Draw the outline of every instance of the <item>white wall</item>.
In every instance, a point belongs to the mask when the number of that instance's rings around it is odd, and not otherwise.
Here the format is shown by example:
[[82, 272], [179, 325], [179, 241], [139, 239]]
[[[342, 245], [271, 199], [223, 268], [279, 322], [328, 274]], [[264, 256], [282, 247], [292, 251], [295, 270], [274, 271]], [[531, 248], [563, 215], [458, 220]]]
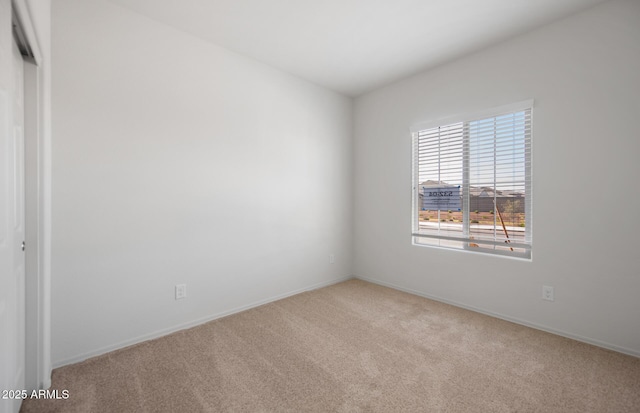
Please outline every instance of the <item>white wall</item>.
[[[351, 109], [351, 100], [143, 17], [103, 0], [61, 0], [53, 2], [53, 213], [52, 298], [53, 362], [57, 366], [283, 295], [340, 280], [351, 275]], [[174, 301], [174, 285], [187, 283], [188, 299]], [[336, 264], [329, 264], [329, 253], [336, 255]]]
[[[362, 96], [355, 101], [354, 270], [357, 276], [494, 314], [640, 356], [640, 275], [639, 212], [640, 142], [637, 123], [640, 112], [640, 1], [612, 1], [483, 51]], [[411, 143], [408, 128], [414, 123], [530, 99], [535, 98], [533, 131], [533, 260], [529, 262], [411, 245]], [[542, 284], [555, 286], [556, 302], [541, 301]]]

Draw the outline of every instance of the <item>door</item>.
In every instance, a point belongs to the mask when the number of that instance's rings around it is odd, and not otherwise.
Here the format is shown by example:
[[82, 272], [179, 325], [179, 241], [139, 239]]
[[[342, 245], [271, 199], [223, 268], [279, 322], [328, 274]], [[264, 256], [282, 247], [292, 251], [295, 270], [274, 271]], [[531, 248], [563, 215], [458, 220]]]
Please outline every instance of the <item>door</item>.
[[15, 42], [13, 42], [13, 64], [14, 68], [13, 123], [14, 148], [13, 152], [14, 176], [14, 191], [15, 195], [14, 206], [13, 234], [14, 248], [13, 254], [14, 258], [13, 266], [15, 282], [15, 314], [16, 328], [15, 347], [16, 353], [14, 382], [18, 389], [25, 389], [25, 340], [26, 318], [25, 265], [26, 267], [25, 250], [25, 155], [24, 130], [24, 67], [23, 58]]
[[11, 54], [11, 65], [3, 65], [11, 68], [11, 78], [6, 89], [0, 88], [0, 145], [1, 167], [0, 178], [5, 178], [0, 187], [2, 198], [0, 205], [1, 214], [0, 254], [6, 265], [2, 265], [2, 272], [0, 282], [0, 326], [2, 330], [0, 341], [0, 388], [3, 393], [0, 400], [0, 412], [18, 412], [21, 402], [21, 397], [16, 397], [15, 391], [25, 390], [25, 255], [24, 251], [25, 227], [24, 144], [24, 72], [22, 56], [16, 44], [12, 41]]

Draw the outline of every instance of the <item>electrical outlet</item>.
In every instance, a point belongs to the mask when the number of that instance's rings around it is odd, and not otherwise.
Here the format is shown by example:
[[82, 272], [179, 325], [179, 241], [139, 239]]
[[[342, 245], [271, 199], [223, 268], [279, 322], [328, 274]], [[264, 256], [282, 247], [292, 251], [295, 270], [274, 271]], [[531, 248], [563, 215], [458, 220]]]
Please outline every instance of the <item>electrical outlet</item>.
[[543, 286], [542, 289], [542, 299], [545, 300], [550, 301], [554, 301], [554, 287], [550, 286]]
[[329, 262], [330, 264], [334, 264], [335, 262], [335, 256], [334, 254], [330, 254], [329, 257]]
[[186, 298], [186, 284], [179, 284], [175, 286], [175, 299], [177, 300]]

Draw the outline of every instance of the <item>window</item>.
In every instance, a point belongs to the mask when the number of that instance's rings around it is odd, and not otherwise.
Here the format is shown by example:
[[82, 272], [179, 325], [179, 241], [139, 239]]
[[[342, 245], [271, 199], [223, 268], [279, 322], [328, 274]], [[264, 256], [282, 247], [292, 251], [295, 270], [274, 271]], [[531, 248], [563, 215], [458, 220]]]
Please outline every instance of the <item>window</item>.
[[532, 193], [531, 188], [531, 130], [532, 102], [528, 101], [461, 118], [423, 124], [412, 128], [413, 148], [413, 224], [412, 235], [414, 244], [459, 249], [525, 258], [531, 258], [532, 239], [531, 222]]

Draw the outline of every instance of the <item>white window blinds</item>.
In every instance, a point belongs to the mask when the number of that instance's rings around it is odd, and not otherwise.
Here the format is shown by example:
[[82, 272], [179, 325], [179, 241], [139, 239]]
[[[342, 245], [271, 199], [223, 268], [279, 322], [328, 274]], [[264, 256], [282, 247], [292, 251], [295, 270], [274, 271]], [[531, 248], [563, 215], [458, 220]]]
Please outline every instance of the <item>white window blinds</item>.
[[475, 251], [530, 258], [532, 242], [531, 221], [531, 101], [528, 106], [521, 104], [517, 108], [497, 109], [489, 116], [485, 113], [467, 120], [443, 124], [439, 126], [419, 127], [413, 130], [414, 197], [413, 220], [413, 239], [415, 244], [467, 249]]

